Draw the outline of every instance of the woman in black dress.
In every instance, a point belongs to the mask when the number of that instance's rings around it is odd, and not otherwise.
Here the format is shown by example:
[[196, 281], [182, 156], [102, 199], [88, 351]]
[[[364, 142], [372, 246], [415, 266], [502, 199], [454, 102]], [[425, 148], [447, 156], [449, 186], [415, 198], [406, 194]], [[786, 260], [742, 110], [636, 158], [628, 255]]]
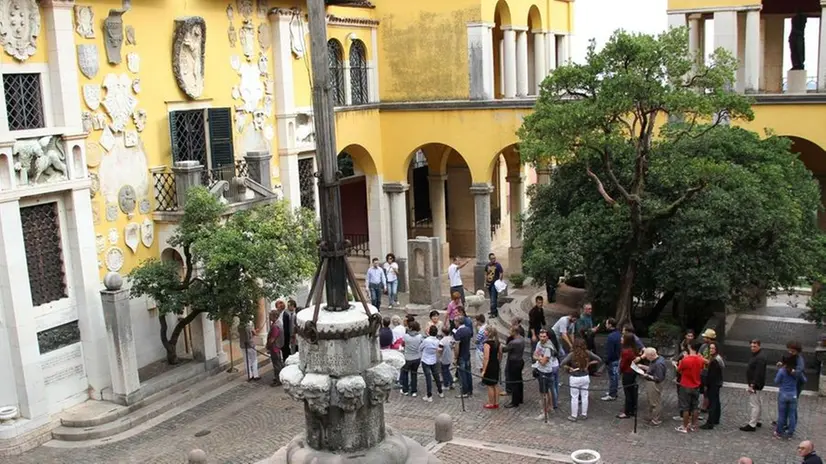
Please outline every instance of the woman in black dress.
[[492, 326], [488, 325], [485, 330], [486, 340], [484, 347], [483, 360], [481, 372], [483, 377], [482, 383], [487, 386], [488, 399], [488, 403], [483, 406], [487, 409], [496, 409], [499, 407], [498, 402], [499, 395], [498, 388], [498, 384], [500, 376], [500, 362], [502, 354], [502, 348], [497, 336], [497, 330]]

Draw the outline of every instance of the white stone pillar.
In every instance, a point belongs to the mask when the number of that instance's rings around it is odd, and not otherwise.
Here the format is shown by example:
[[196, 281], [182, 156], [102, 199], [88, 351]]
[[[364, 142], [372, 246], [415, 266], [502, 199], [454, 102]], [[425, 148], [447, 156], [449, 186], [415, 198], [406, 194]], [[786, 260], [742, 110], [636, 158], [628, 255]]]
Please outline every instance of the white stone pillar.
[[493, 58], [492, 25], [488, 23], [469, 23], [467, 27], [468, 41], [468, 57], [470, 100], [486, 100], [493, 99]]
[[4, 373], [4, 382], [12, 382], [15, 388], [18, 408], [22, 417], [29, 419], [38, 419], [48, 416], [48, 403], [45, 393], [44, 379], [40, 363], [37, 334], [37, 327], [34, 316], [20, 212], [19, 202], [15, 200], [0, 203], [0, 272], [0, 308], [3, 312], [3, 323], [0, 327], [0, 333], [7, 337], [12, 368], [11, 372]]
[[689, 53], [691, 57], [696, 59], [699, 64], [704, 63], [704, 43], [705, 39], [704, 28], [704, 18], [699, 14], [689, 15]]
[[544, 34], [545, 43], [546, 61], [546, 65], [547, 73], [549, 74], [556, 69], [557, 65], [556, 58], [556, 36], [553, 32], [548, 32]]
[[[735, 59], [739, 61], [738, 26], [738, 13], [735, 11], [716, 11], [714, 14], [714, 49], [721, 48], [729, 52]], [[731, 84], [737, 89], [737, 81]]]
[[371, 26], [371, 60], [372, 66], [370, 76], [370, 83], [369, 92], [371, 96], [370, 102], [380, 102], [379, 83], [379, 74], [378, 59], [379, 55], [378, 36], [377, 26]]
[[528, 62], [528, 44], [527, 29], [518, 29], [516, 36], [517, 62], [516, 73], [517, 91], [516, 89], [517, 96], [523, 97], [528, 95], [529, 91], [529, 80], [528, 75], [529, 71]]
[[406, 265], [408, 256], [407, 245], [408, 232], [407, 227], [407, 217], [408, 209], [405, 192], [409, 190], [409, 185], [404, 183], [397, 182], [383, 184], [384, 191], [388, 196], [391, 226], [391, 248], [390, 252], [394, 253], [400, 266], [399, 287], [399, 292], [407, 290], [407, 267]]
[[746, 92], [757, 92], [759, 89], [761, 66], [760, 42], [761, 32], [760, 10], [751, 10], [746, 13], [745, 35], [744, 78], [744, 87]]
[[826, 1], [821, 0], [821, 14], [820, 21], [818, 61], [817, 89], [821, 92], [826, 91]]
[[521, 216], [523, 212], [524, 180], [524, 176], [520, 173], [517, 175], [508, 176], [506, 179], [509, 185], [510, 231], [510, 244], [508, 252], [509, 261], [509, 266], [512, 272], [521, 273], [522, 249], [523, 244], [520, 224]]
[[111, 383], [111, 372], [109, 368], [107, 334], [99, 291], [100, 285], [95, 239], [93, 235], [94, 225], [90, 195], [88, 189], [71, 190], [71, 196], [65, 204], [69, 247], [72, 266], [71, 278], [77, 304], [78, 320], [87, 379], [91, 388], [90, 396], [94, 397]]
[[389, 212], [386, 197], [382, 190], [382, 180], [381, 176], [376, 174], [366, 176], [367, 199], [368, 213], [368, 233], [371, 256], [385, 256], [390, 250], [389, 242], [387, 233]]
[[115, 273], [110, 273], [104, 280], [105, 290], [100, 290], [100, 296], [104, 310], [105, 320], [105, 331], [107, 338], [106, 352], [112, 354], [108, 357], [111, 376], [113, 398], [108, 398], [118, 404], [129, 405], [135, 403], [141, 398], [136, 349], [131, 319], [129, 290], [122, 288], [123, 278]]
[[505, 92], [505, 76], [504, 53], [504, 39], [500, 39], [498, 43], [499, 57], [498, 68], [497, 70], [499, 78], [499, 82], [498, 91], [499, 95], [504, 96]]
[[445, 191], [445, 183], [447, 180], [447, 175], [443, 174], [429, 175], [429, 183], [430, 205], [432, 217], [433, 229], [432, 235], [439, 238], [439, 242], [441, 249], [442, 264], [440, 262], [440, 272], [449, 265], [449, 247], [447, 231]]
[[502, 63], [504, 78], [504, 98], [515, 98], [517, 91], [517, 74], [516, 70], [517, 66], [516, 61], [516, 31], [508, 26], [502, 27], [504, 37], [503, 44]]
[[301, 208], [300, 189], [300, 184], [298, 164], [298, 158], [297, 154], [285, 154], [280, 156], [279, 163], [279, 176], [281, 184], [281, 189], [284, 197], [294, 209]]
[[562, 34], [557, 36], [558, 37], [557, 44], [557, 56], [558, 58], [557, 67], [562, 66], [569, 64], [570, 56], [570, 36], [567, 34]]
[[[223, 365], [229, 361], [228, 354], [223, 350], [222, 327], [222, 321], [217, 320], [213, 321], [215, 341], [218, 363], [219, 365]], [[265, 330], [263, 333], [259, 332], [262, 336], [264, 341], [266, 341], [266, 329], [268, 326], [266, 322], [266, 315], [259, 319], [261, 320], [263, 324], [257, 324], [256, 327], [264, 326]], [[264, 306], [265, 300], [262, 298], [260, 302], [259, 312], [266, 314], [266, 310]], [[260, 318], [256, 315], [256, 319]]]
[[349, 60], [343, 63], [343, 80], [344, 94], [345, 98], [344, 105], [348, 106], [352, 105], [352, 85]]
[[[293, 15], [282, 9], [274, 9], [269, 16], [272, 34], [272, 56], [273, 68], [281, 70], [292, 69], [293, 59], [290, 43], [290, 25]], [[295, 93], [293, 73], [289, 72], [273, 72], [275, 114], [292, 114], [295, 109]], [[282, 137], [287, 137], [285, 132]]]
[[777, 15], [769, 15], [764, 17], [764, 32], [763, 71], [763, 81], [762, 90], [768, 93], [781, 93], [783, 81], [783, 59], [784, 51], [787, 42], [784, 36], [785, 21], [784, 17]]
[[488, 183], [473, 183], [469, 189], [474, 197], [475, 224], [476, 234], [475, 240], [476, 250], [476, 264], [474, 267], [474, 291], [481, 289], [485, 289], [485, 274], [484, 269], [485, 265], [488, 261], [488, 255], [491, 250], [491, 194], [493, 191], [493, 186]]
[[545, 40], [545, 32], [542, 30], [532, 31], [534, 42], [534, 55], [535, 63], [534, 67], [535, 73], [535, 87], [533, 90], [533, 95], [539, 95], [542, 83], [547, 74]]
[[198, 361], [204, 362], [206, 369], [209, 370], [219, 366], [216, 342], [215, 327], [214, 321], [209, 320], [206, 313], [201, 313], [189, 324], [192, 341], [193, 358]]
[[49, 67], [49, 78], [51, 93], [52, 112], [55, 126], [70, 128], [70, 132], [81, 133], [81, 106], [79, 93], [77, 55], [75, 47], [73, 21], [73, 12], [74, 0], [45, 0], [41, 2], [43, 14], [43, 24], [46, 36], [47, 56]]

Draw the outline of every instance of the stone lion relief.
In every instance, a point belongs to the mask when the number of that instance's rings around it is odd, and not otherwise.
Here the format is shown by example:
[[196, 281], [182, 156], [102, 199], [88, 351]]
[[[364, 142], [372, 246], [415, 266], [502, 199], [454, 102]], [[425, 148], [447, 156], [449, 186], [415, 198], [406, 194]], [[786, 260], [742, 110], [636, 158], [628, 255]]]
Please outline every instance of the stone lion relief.
[[202, 95], [204, 86], [204, 71], [206, 27], [203, 17], [191, 16], [175, 19], [172, 65], [177, 84], [186, 95], [193, 99], [197, 99]]
[[5, 0], [0, 2], [0, 42], [6, 53], [20, 61], [24, 61], [33, 55], [36, 51], [36, 40], [40, 32], [40, 13], [35, 0]]
[[13, 146], [13, 153], [15, 157], [15, 170], [19, 172], [19, 185], [26, 185], [65, 180], [66, 176], [65, 154], [60, 144], [59, 136], [47, 136], [37, 139], [17, 140]]

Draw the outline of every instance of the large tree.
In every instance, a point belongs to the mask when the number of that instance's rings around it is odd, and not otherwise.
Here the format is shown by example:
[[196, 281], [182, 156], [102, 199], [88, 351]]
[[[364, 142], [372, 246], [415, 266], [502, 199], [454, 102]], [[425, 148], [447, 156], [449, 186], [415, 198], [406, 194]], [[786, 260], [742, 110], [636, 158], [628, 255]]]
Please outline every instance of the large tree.
[[733, 301], [742, 296], [743, 289], [788, 284], [811, 269], [807, 255], [817, 244], [815, 217], [819, 202], [817, 185], [800, 161], [789, 152], [789, 141], [776, 137], [762, 139], [756, 134], [727, 125], [732, 120], [752, 118], [749, 99], [730, 91], [737, 63], [721, 49], [715, 52], [707, 65], [688, 53], [686, 30], [676, 28], [656, 37], [616, 32], [600, 52], [590, 46], [585, 63], [562, 67], [544, 81], [534, 114], [527, 116], [520, 131], [520, 150], [525, 161], [537, 164], [558, 164], [551, 186], [537, 189], [526, 224], [525, 267], [529, 273], [544, 276], [564, 270], [586, 273], [591, 297], [616, 307], [616, 318], [630, 323], [633, 300], [661, 297], [661, 307], [676, 294], [693, 301]]
[[[177, 341], [184, 328], [200, 314], [205, 313], [212, 320], [232, 321], [236, 316], [243, 324], [253, 318], [261, 298], [273, 299], [294, 292], [297, 286], [312, 275], [317, 261], [316, 245], [318, 230], [314, 217], [305, 211], [295, 211], [285, 202], [281, 201], [252, 209], [235, 212], [228, 216], [225, 207], [206, 188], [198, 187], [189, 191], [180, 223], [169, 244], [183, 251], [183, 270], [177, 262], [152, 259], [143, 262], [129, 274], [131, 285], [130, 293], [132, 297], [148, 296], [156, 303], [159, 314], [161, 342], [167, 352], [167, 361], [174, 364], [178, 361], [176, 350]], [[170, 313], [182, 316], [169, 334], [166, 316]]]

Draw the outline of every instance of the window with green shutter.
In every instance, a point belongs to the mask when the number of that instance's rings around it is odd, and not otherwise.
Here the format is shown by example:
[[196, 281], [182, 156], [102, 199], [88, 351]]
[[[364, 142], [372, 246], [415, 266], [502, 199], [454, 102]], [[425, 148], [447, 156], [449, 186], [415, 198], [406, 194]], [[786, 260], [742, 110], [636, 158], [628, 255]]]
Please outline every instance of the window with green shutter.
[[175, 111], [169, 112], [170, 139], [173, 162], [182, 161], [197, 161], [208, 170], [213, 170], [225, 167], [234, 167], [234, 158], [232, 117], [231, 108], [212, 108], [204, 109]]
[[231, 112], [229, 108], [216, 108], [207, 110], [207, 120], [209, 135], [209, 149], [211, 161], [211, 167], [215, 169], [227, 166], [234, 166], [233, 136]]

